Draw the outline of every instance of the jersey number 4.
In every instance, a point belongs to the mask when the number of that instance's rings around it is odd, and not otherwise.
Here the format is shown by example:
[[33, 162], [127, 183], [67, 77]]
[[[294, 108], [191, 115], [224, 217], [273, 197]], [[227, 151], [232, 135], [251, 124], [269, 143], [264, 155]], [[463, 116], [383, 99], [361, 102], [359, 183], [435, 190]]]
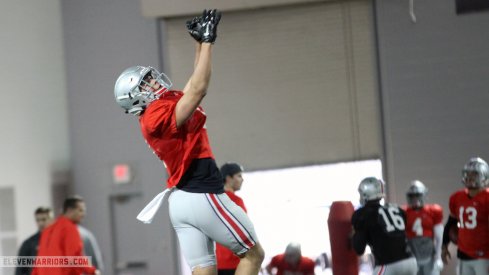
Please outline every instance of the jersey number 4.
[[386, 231], [389, 232], [395, 231], [396, 229], [401, 231], [405, 229], [405, 225], [403, 217], [400, 215], [399, 210], [397, 207], [388, 207], [386, 212], [385, 208], [379, 207], [378, 212], [382, 217], [385, 223], [386, 227]]
[[419, 217], [417, 217], [414, 222], [411, 229], [416, 235], [417, 236], [423, 236], [423, 234], [422, 219]]
[[[459, 224], [460, 228], [474, 229], [477, 225], [477, 211], [474, 207], [470, 207], [470, 206], [466, 208], [462, 206], [462, 207], [459, 208]], [[464, 213], [465, 214], [467, 215], [465, 217]]]

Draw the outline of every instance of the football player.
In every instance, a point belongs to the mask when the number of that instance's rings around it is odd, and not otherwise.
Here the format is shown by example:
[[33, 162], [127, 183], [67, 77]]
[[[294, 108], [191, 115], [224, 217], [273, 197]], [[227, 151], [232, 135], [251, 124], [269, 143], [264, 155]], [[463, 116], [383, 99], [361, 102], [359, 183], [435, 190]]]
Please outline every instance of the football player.
[[411, 184], [406, 194], [407, 201], [406, 214], [407, 218], [406, 229], [406, 233], [410, 247], [417, 260], [418, 268], [418, 275], [439, 275], [443, 265], [441, 258], [441, 249], [443, 234], [443, 211], [440, 205], [436, 204], [424, 204], [428, 190], [421, 181], [415, 180]]
[[298, 243], [293, 242], [288, 244], [284, 253], [276, 255], [272, 258], [270, 262], [266, 267], [268, 274], [273, 275], [314, 275], [315, 263], [312, 259], [302, 256], [301, 247], [302, 246]]
[[193, 73], [182, 91], [170, 90], [171, 83], [165, 75], [150, 67], [138, 66], [128, 68], [118, 78], [115, 85], [116, 102], [127, 112], [138, 117], [143, 137], [154, 152], [164, 163], [168, 173], [167, 190], [157, 195], [137, 217], [144, 222], [151, 222], [164, 197], [165, 192], [169, 193], [169, 212], [172, 225], [176, 232], [182, 252], [194, 275], [216, 275], [215, 241], [222, 244], [241, 258], [237, 270], [237, 274], [258, 274], [265, 253], [259, 243], [253, 226], [244, 210], [231, 201], [224, 191], [222, 177], [217, 166], [211, 149], [205, 124], [206, 115], [200, 105], [207, 91], [211, 75], [211, 58], [212, 48], [217, 36], [217, 26], [220, 20], [220, 14], [215, 10], [210, 10], [187, 22], [187, 29], [196, 42], [196, 53]]
[[[229, 198], [246, 212], [247, 212], [246, 207], [242, 198], [238, 196], [235, 192], [240, 190], [244, 180], [242, 175], [243, 167], [237, 163], [232, 162], [228, 162], [221, 166], [220, 171], [222, 175], [224, 183], [224, 189]], [[232, 251], [217, 243], [216, 244], [216, 255], [218, 275], [234, 275], [239, 264], [240, 260]]]
[[362, 180], [359, 186], [358, 190], [362, 207], [356, 210], [352, 217], [353, 232], [352, 241], [352, 246], [358, 255], [362, 255], [365, 251], [366, 245], [370, 246], [375, 259], [375, 265], [374, 274], [399, 275], [415, 275], [417, 271], [417, 265], [416, 260], [413, 256], [407, 242], [405, 230], [405, 213], [399, 206], [392, 204], [381, 204], [381, 201], [384, 197], [384, 184], [381, 180], [374, 177], [369, 177]]
[[451, 195], [449, 201], [450, 216], [445, 226], [443, 237], [442, 258], [445, 263], [451, 258], [448, 248], [449, 241], [455, 238], [454, 233], [458, 231], [456, 238], [457, 242], [458, 274], [469, 275], [485, 275], [489, 274], [489, 191], [487, 187], [489, 180], [489, 166], [484, 160], [478, 157], [473, 157], [465, 165], [462, 171], [462, 182], [465, 187]]

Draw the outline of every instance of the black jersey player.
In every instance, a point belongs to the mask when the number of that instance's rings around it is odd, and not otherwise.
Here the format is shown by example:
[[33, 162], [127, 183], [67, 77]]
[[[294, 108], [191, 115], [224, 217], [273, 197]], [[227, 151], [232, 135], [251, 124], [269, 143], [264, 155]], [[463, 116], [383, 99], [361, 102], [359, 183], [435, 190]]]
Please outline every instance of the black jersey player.
[[399, 207], [393, 204], [382, 204], [381, 201], [384, 197], [384, 184], [381, 180], [374, 177], [369, 177], [362, 180], [358, 189], [360, 196], [360, 202], [362, 207], [356, 210], [352, 217], [353, 232], [352, 241], [353, 247], [357, 254], [362, 255], [369, 244], [375, 259], [375, 270], [374, 274], [399, 275], [415, 275], [417, 272], [417, 266], [415, 258], [413, 257], [408, 245], [405, 232], [405, 222], [406, 216], [404, 211]]

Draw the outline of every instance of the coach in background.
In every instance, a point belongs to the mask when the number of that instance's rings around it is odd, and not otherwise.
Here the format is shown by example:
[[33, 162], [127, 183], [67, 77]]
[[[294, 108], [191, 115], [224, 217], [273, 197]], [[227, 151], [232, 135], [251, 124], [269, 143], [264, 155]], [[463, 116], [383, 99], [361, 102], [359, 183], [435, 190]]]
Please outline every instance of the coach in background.
[[[20, 257], [35, 257], [37, 254], [38, 246], [41, 233], [53, 220], [53, 212], [50, 208], [46, 207], [38, 207], [34, 213], [36, 224], [39, 230], [35, 234], [30, 237], [23, 242], [19, 250], [18, 255]], [[28, 267], [18, 266], [15, 271], [15, 275], [30, 275], [32, 272], [32, 268]]]
[[103, 273], [104, 267], [101, 251], [97, 241], [94, 235], [91, 231], [84, 227], [79, 224], [78, 225], [78, 229], [83, 242], [83, 249], [84, 247], [83, 253], [85, 256], [89, 256], [92, 257], [91, 260], [92, 265], [97, 269]]
[[[83, 257], [83, 243], [77, 225], [85, 218], [86, 207], [85, 203], [81, 197], [75, 196], [65, 199], [63, 206], [63, 214], [58, 217], [55, 222], [46, 228], [41, 235], [37, 257]], [[93, 274], [99, 275], [100, 273], [95, 267], [91, 266], [61, 266], [51, 267], [36, 266], [33, 270], [33, 275], [70, 275]]]

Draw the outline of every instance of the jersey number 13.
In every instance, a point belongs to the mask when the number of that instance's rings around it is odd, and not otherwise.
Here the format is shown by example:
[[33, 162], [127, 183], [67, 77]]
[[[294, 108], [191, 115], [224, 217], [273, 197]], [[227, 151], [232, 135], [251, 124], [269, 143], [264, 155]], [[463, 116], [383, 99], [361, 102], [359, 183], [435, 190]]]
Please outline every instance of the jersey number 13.
[[459, 225], [461, 228], [474, 229], [477, 225], [477, 210], [473, 207], [470, 206], [465, 208], [462, 205], [459, 209]]

